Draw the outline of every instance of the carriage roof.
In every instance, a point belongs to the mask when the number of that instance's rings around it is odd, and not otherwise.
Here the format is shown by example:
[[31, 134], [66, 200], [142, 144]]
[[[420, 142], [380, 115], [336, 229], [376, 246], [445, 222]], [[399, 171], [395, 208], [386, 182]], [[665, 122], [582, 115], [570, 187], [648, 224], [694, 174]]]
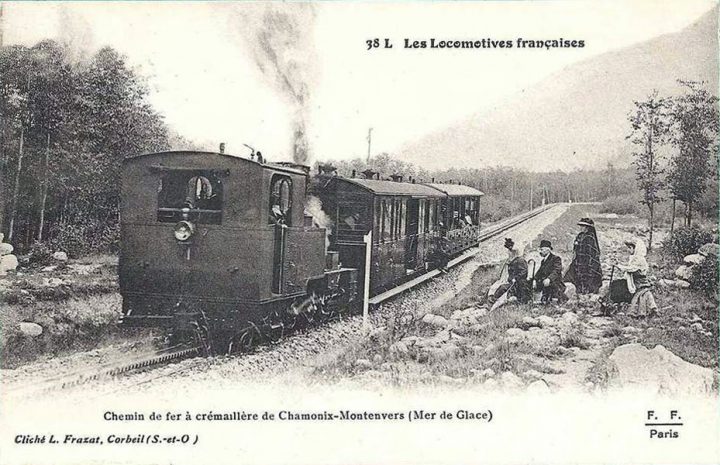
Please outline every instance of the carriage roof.
[[390, 196], [406, 196], [423, 198], [426, 197], [434, 198], [445, 197], [445, 195], [437, 190], [422, 184], [381, 180], [362, 179], [350, 178], [339, 178], [333, 178], [338, 182], [343, 182], [357, 186], [375, 195]]
[[485, 194], [478, 190], [468, 186], [455, 184], [426, 183], [425, 183], [424, 185], [431, 187], [440, 191], [452, 197], [482, 196]]

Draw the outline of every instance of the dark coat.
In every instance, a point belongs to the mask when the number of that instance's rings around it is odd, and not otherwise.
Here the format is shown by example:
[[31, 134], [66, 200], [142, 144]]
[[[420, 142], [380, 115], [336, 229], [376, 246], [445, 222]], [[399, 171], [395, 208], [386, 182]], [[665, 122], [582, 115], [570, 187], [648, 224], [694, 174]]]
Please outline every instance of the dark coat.
[[574, 283], [579, 294], [597, 293], [602, 284], [602, 272], [600, 260], [600, 252], [596, 234], [592, 232], [583, 231], [576, 237], [574, 245], [574, 258], [564, 278], [564, 281]]
[[[558, 256], [550, 253], [541, 263], [534, 277], [538, 289], [543, 289], [542, 299], [546, 301], [553, 298], [557, 298], [562, 301], [566, 300], [564, 294], [565, 289], [565, 285], [562, 281], [562, 259]], [[550, 283], [546, 288], [543, 284], [544, 279], [549, 279]]]
[[522, 257], [516, 257], [508, 263], [508, 282], [514, 285], [510, 291], [510, 295], [516, 296], [521, 303], [524, 303], [528, 301], [530, 297], [530, 291], [527, 280], [528, 266], [526, 260]]

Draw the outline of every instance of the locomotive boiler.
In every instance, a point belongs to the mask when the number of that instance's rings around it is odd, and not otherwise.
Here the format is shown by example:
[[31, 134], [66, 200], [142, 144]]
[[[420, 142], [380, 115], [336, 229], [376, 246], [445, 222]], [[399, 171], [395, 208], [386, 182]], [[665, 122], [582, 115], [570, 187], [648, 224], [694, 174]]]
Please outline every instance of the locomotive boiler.
[[[166, 327], [176, 339], [192, 338], [200, 342], [207, 353], [219, 353], [250, 348], [260, 338], [276, 340], [297, 326], [327, 319], [354, 309], [360, 302], [366, 277], [372, 295], [388, 289], [477, 244], [479, 200], [482, 193], [466, 186], [429, 184], [373, 179], [358, 179], [324, 175], [311, 178], [308, 168], [290, 163], [269, 163], [222, 153], [186, 151], [175, 151], [140, 155], [125, 159], [122, 182], [121, 221], [120, 288], [123, 299], [122, 325]], [[310, 194], [319, 198], [329, 223], [321, 226], [305, 211]], [[365, 277], [365, 236], [372, 232], [370, 276]]]

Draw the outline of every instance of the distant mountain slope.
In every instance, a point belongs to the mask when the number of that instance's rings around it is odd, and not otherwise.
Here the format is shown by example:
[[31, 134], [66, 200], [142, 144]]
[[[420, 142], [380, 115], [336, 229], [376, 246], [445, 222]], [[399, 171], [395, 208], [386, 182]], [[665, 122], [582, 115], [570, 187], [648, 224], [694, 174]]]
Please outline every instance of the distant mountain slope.
[[606, 53], [567, 67], [489, 111], [432, 134], [403, 148], [399, 154], [405, 160], [429, 168], [448, 166], [480, 167], [487, 164], [515, 166], [541, 171], [604, 166], [609, 160], [622, 166], [630, 161], [630, 149], [625, 137], [629, 131], [627, 115], [633, 108], [633, 100], [643, 100], [654, 88], [665, 95], [679, 92], [677, 79], [709, 81], [712, 90], [718, 87], [717, 11], [713, 10], [692, 25], [677, 33], [664, 35], [623, 49]]

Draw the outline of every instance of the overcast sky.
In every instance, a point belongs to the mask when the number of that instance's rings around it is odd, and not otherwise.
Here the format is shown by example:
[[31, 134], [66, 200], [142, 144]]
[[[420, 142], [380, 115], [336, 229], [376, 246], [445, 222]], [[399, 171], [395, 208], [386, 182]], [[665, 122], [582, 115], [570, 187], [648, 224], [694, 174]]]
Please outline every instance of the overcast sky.
[[[715, 5], [713, 0], [643, 1], [615, 1], [404, 3], [315, 3], [302, 26], [311, 47], [307, 56], [300, 54], [298, 74], [306, 81], [309, 94], [307, 121], [311, 150], [315, 158], [348, 158], [367, 155], [367, 128], [373, 127], [372, 153], [391, 152], [427, 133], [484, 110], [574, 62], [684, 28]], [[179, 134], [215, 149], [224, 140], [230, 153], [245, 154], [243, 142], [261, 149], [272, 160], [290, 159], [291, 127], [298, 111], [271, 74], [261, 72], [254, 57], [251, 31], [259, 26], [251, 21], [266, 7], [257, 4], [149, 2], [77, 3], [24, 2], [4, 4], [4, 42], [31, 45], [44, 38], [52, 37], [72, 43], [80, 56], [107, 44], [121, 51], [151, 83], [153, 104]], [[585, 48], [542, 50], [404, 50], [403, 40], [451, 39], [584, 39]], [[366, 39], [389, 37], [394, 48], [367, 51]], [[282, 9], [286, 4], [274, 2], [271, 8]]]

